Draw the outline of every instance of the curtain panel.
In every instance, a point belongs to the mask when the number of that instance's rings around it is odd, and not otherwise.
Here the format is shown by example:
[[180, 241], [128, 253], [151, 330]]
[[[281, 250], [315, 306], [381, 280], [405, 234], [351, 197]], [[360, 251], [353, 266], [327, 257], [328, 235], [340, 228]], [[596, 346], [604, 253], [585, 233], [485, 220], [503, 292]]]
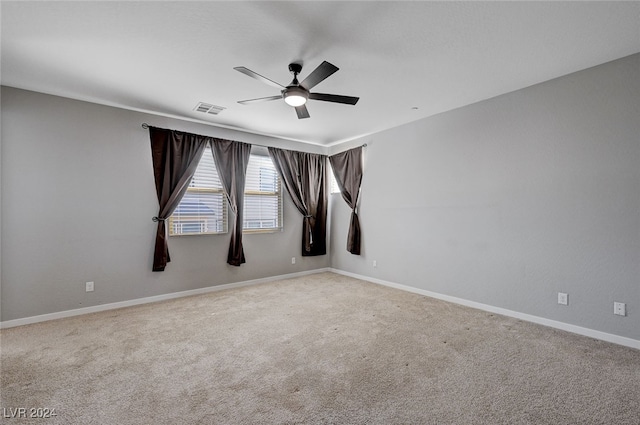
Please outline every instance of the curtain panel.
[[360, 255], [361, 235], [360, 225], [357, 210], [357, 204], [359, 196], [363, 172], [362, 161], [362, 146], [328, 157], [343, 198], [352, 210], [349, 229], [347, 239], [347, 250], [354, 255]]
[[166, 220], [170, 217], [182, 198], [187, 189], [208, 141], [207, 137], [149, 126], [149, 130], [155, 183], [159, 205], [158, 215], [152, 219], [158, 223], [154, 250], [153, 271], [164, 271], [167, 263], [171, 261], [168, 248]]
[[231, 210], [234, 216], [231, 225], [231, 239], [228, 252], [227, 263], [231, 265], [238, 266], [245, 262], [242, 240], [244, 193], [246, 172], [250, 156], [251, 148], [250, 144], [240, 142], [218, 139], [215, 138], [211, 140], [211, 145], [214, 161]]
[[325, 172], [326, 156], [322, 155], [268, 147], [268, 151], [276, 169], [282, 179], [284, 185], [294, 204], [303, 216], [302, 249], [301, 256], [317, 256], [326, 254], [326, 234], [327, 196], [325, 178]]

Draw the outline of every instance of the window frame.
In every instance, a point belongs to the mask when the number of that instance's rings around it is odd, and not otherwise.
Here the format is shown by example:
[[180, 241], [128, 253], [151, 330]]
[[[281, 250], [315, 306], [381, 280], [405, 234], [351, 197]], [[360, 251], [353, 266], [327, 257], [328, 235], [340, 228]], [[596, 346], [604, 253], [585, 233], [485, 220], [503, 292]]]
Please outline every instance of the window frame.
[[[182, 223], [174, 223], [179, 220], [175, 218], [173, 213], [169, 218], [169, 227], [168, 229], [170, 237], [195, 236], [222, 235], [228, 233], [228, 203], [226, 199], [222, 188], [218, 189], [197, 187], [188, 187], [183, 197], [190, 193], [203, 193], [220, 194], [222, 197], [223, 206], [222, 207], [222, 214], [223, 230], [218, 232], [181, 233], [173, 233], [174, 226], [181, 224]], [[202, 216], [194, 215], [195, 216], [181, 215], [179, 221], [190, 220], [197, 221], [202, 219]]]
[[[228, 207], [226, 197], [215, 166], [211, 146], [207, 145], [198, 161], [198, 165], [189, 185], [176, 209], [170, 216], [168, 220], [169, 222], [168, 233], [170, 237], [195, 236], [227, 234], [229, 230], [228, 214]], [[221, 218], [215, 218], [214, 223], [216, 230], [218, 222], [222, 221], [222, 228], [220, 231], [176, 233], [174, 231], [175, 227], [187, 224], [200, 224], [201, 228], [207, 225], [207, 215], [198, 215], [199, 210], [193, 215], [187, 213], [176, 216], [176, 212], [181, 208], [182, 204], [189, 195], [196, 197], [198, 194], [209, 195], [218, 195], [220, 199], [215, 199], [215, 206], [211, 211], [217, 216], [218, 211], [221, 215]], [[199, 173], [203, 184], [208, 182], [217, 187], [198, 186], [194, 186], [194, 180]], [[201, 169], [203, 162], [211, 164], [213, 169], [206, 168]], [[190, 223], [181, 223], [186, 220]]]
[[[257, 234], [276, 233], [284, 231], [284, 197], [282, 180], [275, 167], [269, 155], [253, 152], [254, 147], [250, 156], [250, 163], [252, 157], [263, 158], [268, 158], [272, 165], [272, 169], [275, 174], [276, 191], [247, 190], [245, 181], [244, 201], [243, 210], [243, 234]], [[180, 202], [189, 194], [203, 193], [218, 194], [222, 195], [222, 214], [223, 230], [218, 232], [178, 233], [174, 233], [174, 227], [186, 224], [205, 226], [207, 223], [202, 221], [207, 216], [192, 215], [181, 215], [179, 219], [172, 214], [168, 220], [168, 231], [169, 237], [225, 235], [229, 233], [229, 205], [221, 184], [219, 188], [203, 187], [195, 187], [190, 185]], [[245, 228], [245, 223], [248, 221], [246, 217], [246, 204], [247, 196], [260, 196], [271, 197], [275, 196], [277, 200], [277, 208], [276, 227], [269, 227]], [[207, 147], [203, 152], [202, 156], [198, 161], [199, 168], [205, 155], [212, 155], [211, 147]], [[189, 221], [189, 223], [180, 223], [185, 221]], [[176, 209], [179, 209], [180, 203]]]
[[[243, 207], [243, 234], [252, 234], [275, 233], [284, 231], [284, 225], [283, 221], [284, 211], [284, 201], [282, 180], [274, 166], [270, 156], [257, 153], [251, 153], [250, 158], [251, 163], [251, 157], [262, 158], [268, 158], [272, 165], [276, 181], [276, 191], [247, 190], [245, 185], [244, 197], [245, 203]], [[277, 208], [277, 218], [276, 218], [278, 226], [265, 228], [245, 228], [245, 223], [247, 222], [246, 213], [247, 212], [246, 203], [247, 195], [252, 196], [276, 196], [278, 205]]]

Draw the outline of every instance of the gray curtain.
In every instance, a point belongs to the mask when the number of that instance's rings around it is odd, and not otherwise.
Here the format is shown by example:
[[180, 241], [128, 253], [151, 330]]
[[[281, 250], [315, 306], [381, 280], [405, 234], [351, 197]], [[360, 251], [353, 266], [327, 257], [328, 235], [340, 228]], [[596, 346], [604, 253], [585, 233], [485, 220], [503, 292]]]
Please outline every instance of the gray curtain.
[[227, 263], [231, 265], [238, 266], [245, 262], [242, 240], [243, 216], [244, 192], [246, 172], [250, 156], [251, 145], [245, 143], [227, 140], [213, 138], [211, 141], [211, 146], [216, 167], [230, 207], [233, 214], [233, 219], [230, 223], [231, 237], [228, 254]]
[[154, 250], [153, 271], [163, 271], [170, 259], [167, 241], [167, 229], [165, 223], [179, 203], [187, 189], [208, 141], [206, 137], [187, 133], [153, 127], [149, 126], [155, 184], [159, 203], [159, 210], [158, 215], [152, 219], [158, 223]]
[[302, 249], [302, 256], [326, 255], [326, 233], [327, 195], [325, 185], [325, 172], [326, 156], [322, 155], [287, 150], [269, 147], [269, 153], [276, 169], [282, 179], [284, 185], [297, 208], [303, 216]]
[[347, 250], [354, 255], [360, 255], [361, 233], [359, 219], [357, 213], [357, 205], [363, 173], [362, 162], [362, 147], [359, 147], [328, 157], [343, 198], [352, 210], [348, 235], [347, 240]]

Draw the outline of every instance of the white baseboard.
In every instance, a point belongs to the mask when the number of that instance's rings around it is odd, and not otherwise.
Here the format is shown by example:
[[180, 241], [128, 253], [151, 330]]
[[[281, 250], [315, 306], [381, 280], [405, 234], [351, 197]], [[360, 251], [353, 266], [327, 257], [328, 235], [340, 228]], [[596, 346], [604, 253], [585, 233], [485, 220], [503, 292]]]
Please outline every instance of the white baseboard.
[[329, 268], [331, 272], [382, 285], [430, 297], [506, 316], [562, 330], [592, 338], [609, 342], [633, 348], [640, 349], [640, 340], [633, 339], [578, 326], [502, 308], [454, 297], [400, 284], [332, 268]]
[[162, 301], [178, 298], [202, 294], [229, 289], [255, 285], [280, 280], [298, 277], [330, 271], [330, 267], [305, 271], [239, 282], [225, 284], [202, 288], [136, 299], [112, 303], [93, 306], [70, 310], [17, 319], [0, 322], [0, 329], [8, 328], [41, 322], [98, 312]]
[[613, 343], [633, 348], [640, 349], [640, 341], [633, 339], [540, 317], [442, 294], [392, 282], [327, 267], [323, 268], [226, 284], [136, 299], [46, 314], [0, 322], [0, 329], [8, 328], [109, 310], [162, 301], [189, 296], [254, 285], [325, 272], [331, 272], [382, 285], [482, 310], [538, 324]]

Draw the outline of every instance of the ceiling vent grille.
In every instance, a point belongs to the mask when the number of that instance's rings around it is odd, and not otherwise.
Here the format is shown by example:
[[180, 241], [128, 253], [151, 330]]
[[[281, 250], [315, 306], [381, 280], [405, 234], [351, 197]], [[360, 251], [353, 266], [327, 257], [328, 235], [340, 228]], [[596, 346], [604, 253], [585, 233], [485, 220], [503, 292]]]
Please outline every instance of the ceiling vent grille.
[[219, 106], [218, 106], [202, 102], [199, 102], [194, 109], [194, 111], [200, 112], [212, 115], [217, 115], [225, 109], [227, 108]]

